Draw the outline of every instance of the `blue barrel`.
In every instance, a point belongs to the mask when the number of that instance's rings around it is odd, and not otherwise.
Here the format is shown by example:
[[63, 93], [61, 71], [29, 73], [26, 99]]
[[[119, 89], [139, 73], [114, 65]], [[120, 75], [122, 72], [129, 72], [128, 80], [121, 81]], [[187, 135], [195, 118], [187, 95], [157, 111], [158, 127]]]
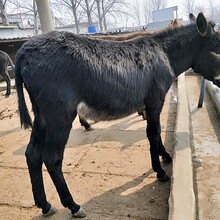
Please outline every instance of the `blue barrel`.
[[96, 33], [97, 31], [96, 30], [96, 26], [88, 26], [88, 33]]

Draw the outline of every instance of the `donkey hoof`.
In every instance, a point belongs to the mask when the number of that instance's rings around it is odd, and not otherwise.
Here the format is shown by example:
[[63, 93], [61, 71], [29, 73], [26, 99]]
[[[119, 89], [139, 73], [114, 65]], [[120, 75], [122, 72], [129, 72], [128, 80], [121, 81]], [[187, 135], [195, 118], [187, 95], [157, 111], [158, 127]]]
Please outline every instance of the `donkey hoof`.
[[92, 127], [88, 127], [87, 129], [86, 127], [86, 131], [93, 131], [93, 128]]
[[9, 94], [5, 94], [5, 98], [8, 98], [9, 96]]
[[170, 177], [166, 174], [162, 177], [157, 177], [160, 182], [166, 182], [170, 180]]
[[58, 211], [55, 207], [51, 206], [50, 210], [46, 213], [42, 215], [44, 216], [46, 216], [44, 217], [50, 216], [54, 214]]
[[79, 211], [75, 213], [72, 214], [74, 218], [83, 218], [87, 216], [86, 212], [85, 211], [81, 206], [79, 210]]

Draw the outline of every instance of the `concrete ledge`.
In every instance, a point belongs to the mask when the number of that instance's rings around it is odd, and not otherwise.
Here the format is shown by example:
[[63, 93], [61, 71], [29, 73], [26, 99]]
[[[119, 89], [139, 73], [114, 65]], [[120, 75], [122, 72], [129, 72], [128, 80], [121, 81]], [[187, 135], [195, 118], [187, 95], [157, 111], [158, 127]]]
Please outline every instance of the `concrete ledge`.
[[214, 103], [215, 108], [218, 115], [220, 118], [220, 89], [216, 86], [210, 81], [206, 80], [206, 87], [209, 94], [211, 98], [213, 103]]
[[189, 109], [186, 91], [185, 82], [185, 75], [183, 72], [178, 78], [178, 85], [177, 87], [178, 91], [177, 114], [175, 134], [175, 145], [173, 161], [173, 173], [171, 181], [171, 190], [169, 200], [169, 220], [194, 220], [196, 211], [195, 204], [195, 196], [193, 188], [193, 175], [192, 154], [190, 146], [190, 126]]

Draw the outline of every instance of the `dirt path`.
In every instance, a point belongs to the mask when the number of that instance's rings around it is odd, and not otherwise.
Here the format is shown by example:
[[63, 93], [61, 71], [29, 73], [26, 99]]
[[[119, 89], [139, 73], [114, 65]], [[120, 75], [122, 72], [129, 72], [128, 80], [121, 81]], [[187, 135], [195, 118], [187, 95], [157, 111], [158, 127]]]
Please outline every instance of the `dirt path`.
[[220, 121], [215, 111], [214, 107], [210, 98], [208, 94], [206, 93], [203, 106], [200, 110], [197, 108], [199, 93], [199, 88], [200, 82], [198, 77], [194, 76], [187, 76], [186, 81], [189, 103], [190, 108], [191, 124], [192, 144], [195, 150], [193, 160], [195, 176], [195, 185], [197, 204], [197, 220], [207, 220], [211, 219], [216, 220], [220, 219], [220, 185], [219, 183], [220, 175]]
[[[145, 137], [145, 129], [146, 123], [138, 114], [134, 114], [129, 117], [111, 122], [102, 122], [93, 124], [94, 131], [86, 132], [79, 124], [78, 119], [74, 122], [66, 148], [63, 169], [67, 183], [74, 197], [75, 201], [82, 205], [88, 213], [87, 219], [99, 220], [134, 219], [138, 220], [145, 219], [168, 219], [168, 201], [170, 189], [170, 182], [165, 183], [161, 183], [156, 180], [156, 176], [151, 169], [148, 140]], [[44, 219], [34, 204], [29, 177], [24, 155], [25, 149], [29, 139], [30, 131], [20, 130], [20, 125], [17, 112], [17, 101], [15, 89], [7, 100], [4, 97], [4, 91], [0, 92], [0, 177], [1, 181], [0, 194], [0, 219], [8, 220], [11, 219]], [[162, 130], [162, 138], [168, 150], [172, 155], [174, 131], [176, 112], [176, 104], [170, 91], [167, 96], [163, 111], [161, 116]], [[61, 206], [57, 193], [45, 169], [44, 174], [45, 186], [48, 200], [59, 209], [58, 213], [47, 219], [72, 219], [69, 211]], [[161, 164], [170, 176], [172, 165]]]

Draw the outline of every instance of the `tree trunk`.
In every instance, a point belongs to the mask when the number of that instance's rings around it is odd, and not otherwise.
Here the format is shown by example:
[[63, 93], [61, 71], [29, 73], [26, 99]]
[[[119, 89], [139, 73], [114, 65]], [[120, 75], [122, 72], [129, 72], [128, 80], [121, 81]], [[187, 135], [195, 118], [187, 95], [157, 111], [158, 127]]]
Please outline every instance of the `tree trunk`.
[[102, 3], [102, 9], [103, 21], [104, 31], [107, 31], [107, 24], [105, 15], [104, 2], [103, 0]]
[[100, 3], [100, 0], [96, 0], [97, 6], [98, 18], [100, 27], [100, 31], [103, 31], [102, 16], [101, 15]]
[[79, 34], [80, 31], [79, 26], [78, 17], [77, 19], [77, 14], [76, 10], [73, 9], [73, 14], [75, 22], [76, 29], [76, 33]]
[[92, 21], [90, 9], [88, 0], [85, 0], [86, 6], [86, 11], [88, 19], [88, 25], [91, 26], [92, 26]]
[[2, 19], [3, 23], [4, 26], [8, 26], [9, 24], [7, 16], [5, 9], [5, 3], [3, 3], [3, 0], [0, 0], [0, 15]]

